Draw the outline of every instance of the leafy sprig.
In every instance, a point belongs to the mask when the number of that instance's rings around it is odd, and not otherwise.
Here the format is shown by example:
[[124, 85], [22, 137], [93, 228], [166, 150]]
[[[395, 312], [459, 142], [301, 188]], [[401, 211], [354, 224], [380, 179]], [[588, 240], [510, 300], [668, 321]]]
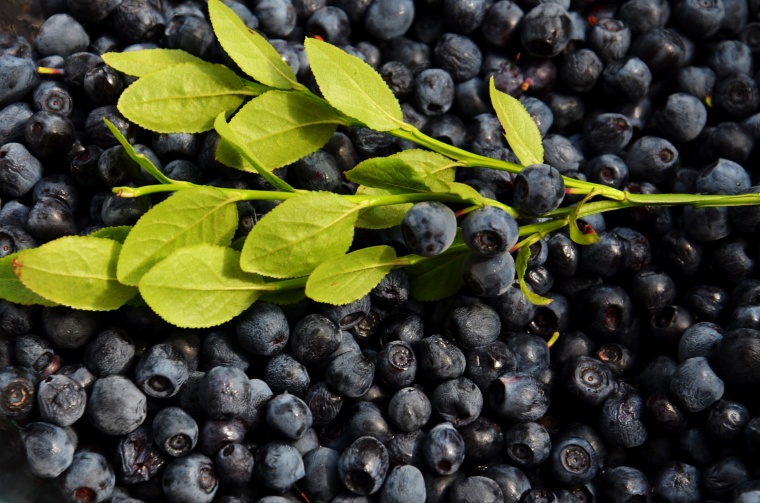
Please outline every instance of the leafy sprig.
[[[221, 137], [216, 159], [232, 168], [260, 174], [275, 190], [238, 190], [198, 185], [168, 178], [144, 156], [138, 154], [115, 126], [106, 124], [128, 153], [158, 184], [114, 189], [122, 198], [173, 193], [151, 209], [132, 227], [103, 228], [87, 236], [69, 236], [0, 259], [0, 298], [21, 304], [62, 305], [85, 310], [114, 310], [125, 304], [146, 304], [163, 318], [180, 327], [203, 328], [221, 324], [237, 316], [254, 302], [292, 303], [307, 297], [320, 302], [345, 305], [366, 295], [394, 268], [404, 268], [410, 279], [412, 297], [426, 302], [455, 294], [463, 286], [462, 267], [469, 251], [459, 235], [446, 252], [434, 257], [400, 256], [389, 245], [350, 250], [355, 228], [384, 229], [398, 225], [412, 203], [438, 201], [458, 206], [460, 215], [490, 204], [520, 218], [518, 210], [484, 197], [471, 187], [454, 181], [457, 168], [483, 167], [518, 173], [524, 166], [474, 154], [430, 137], [404, 121], [400, 105], [381, 77], [368, 64], [324, 42], [307, 38], [305, 48], [322, 97], [310, 92], [263, 36], [251, 31], [221, 0], [208, 0], [213, 31], [237, 69], [206, 62], [182, 51], [157, 49], [103, 55], [106, 64], [138, 79], [124, 91], [117, 107], [127, 119], [151, 131], [168, 133], [216, 130]], [[586, 245], [599, 239], [592, 229], [580, 229], [578, 220], [591, 214], [642, 205], [730, 206], [760, 204], [760, 195], [633, 194], [585, 181], [563, 178], [569, 193], [586, 195], [579, 203], [549, 212], [541, 222], [520, 226], [515, 263], [520, 287], [531, 302], [542, 305], [552, 301], [530, 291], [524, 279], [532, 243], [568, 225], [572, 241]], [[322, 148], [340, 126], [368, 127], [423, 146], [381, 158], [366, 159], [344, 175], [359, 186], [354, 195], [297, 190], [272, 172]], [[542, 139], [535, 122], [519, 101], [501, 92], [489, 82], [490, 97], [511, 148], [524, 165], [543, 163]], [[238, 225], [237, 201], [270, 200], [282, 202], [263, 217], [243, 239], [232, 241]]]

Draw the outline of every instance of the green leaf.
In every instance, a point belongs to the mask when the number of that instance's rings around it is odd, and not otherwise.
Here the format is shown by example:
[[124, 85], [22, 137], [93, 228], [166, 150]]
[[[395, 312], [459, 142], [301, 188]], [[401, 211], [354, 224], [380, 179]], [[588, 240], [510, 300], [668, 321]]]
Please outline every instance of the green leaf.
[[224, 50], [243, 72], [265, 85], [276, 88], [288, 89], [301, 87], [292, 70], [270, 43], [260, 34], [249, 29], [232, 9], [223, 4], [220, 0], [209, 0], [208, 5], [209, 15], [213, 29], [220, 44]]
[[497, 116], [505, 130], [505, 135], [510, 147], [523, 165], [543, 164], [544, 152], [540, 132], [533, 118], [525, 108], [520, 101], [507, 94], [497, 90], [491, 78], [490, 85], [490, 97]]
[[170, 323], [183, 328], [205, 328], [218, 325], [230, 320], [244, 311], [259, 297], [259, 290], [267, 288], [262, 278], [258, 275], [244, 272], [239, 268], [240, 254], [232, 249], [208, 244], [200, 244], [178, 249], [148, 271], [139, 282], [140, 293], [145, 301], [157, 314]]
[[23, 305], [36, 305], [55, 306], [57, 304], [36, 294], [25, 286], [18, 277], [13, 270], [13, 260], [19, 255], [15, 253], [7, 256], [0, 258], [0, 299]]
[[127, 153], [131, 159], [132, 159], [148, 173], [159, 182], [163, 184], [167, 184], [174, 183], [174, 181], [165, 176], [145, 155], [137, 152], [117, 127], [104, 117], [103, 120], [111, 132]]
[[200, 187], [178, 191], [143, 215], [128, 235], [118, 262], [118, 279], [126, 284], [137, 285], [139, 280], [148, 270], [175, 250], [187, 246], [200, 243], [208, 243], [225, 246], [230, 243], [238, 224], [238, 217], [235, 202], [237, 197], [214, 187]]
[[144, 50], [123, 52], [109, 52], [102, 55], [102, 59], [110, 66], [118, 71], [130, 76], [141, 77], [153, 72], [169, 68], [179, 64], [192, 62], [195, 63], [203, 62], [203, 60], [183, 50], [171, 49], [148, 49]]
[[277, 278], [288, 278], [308, 275], [320, 264], [326, 260], [346, 253], [353, 239], [353, 228], [361, 206], [353, 203], [336, 194], [325, 192], [312, 192], [287, 199], [265, 215], [252, 229], [244, 245], [241, 257], [241, 266], [243, 270]]
[[377, 131], [389, 131], [400, 127], [404, 124], [402, 111], [399, 103], [388, 86], [380, 76], [370, 65], [332, 45], [312, 38], [307, 38], [304, 43], [312, 71], [323, 95], [330, 104], [348, 116]]
[[[244, 145], [263, 168], [269, 171], [292, 163], [317, 150], [326, 144], [332, 136], [337, 126], [345, 122], [334, 109], [322, 101], [305, 94], [279, 91], [270, 91], [246, 103], [229, 122], [229, 126], [238, 140], [238, 144]], [[254, 166], [242, 159], [227, 141], [222, 141], [217, 148], [217, 160], [229, 166], [246, 171], [254, 171]]]
[[306, 298], [306, 295], [303, 289], [296, 289], [292, 290], [288, 290], [269, 292], [263, 292], [259, 299], [260, 301], [280, 305], [289, 305], [297, 303]]
[[137, 80], [123, 92], [118, 102], [118, 110], [129, 120], [149, 130], [161, 133], [197, 133], [209, 130], [213, 127], [214, 120], [221, 112], [230, 113], [235, 110], [242, 104], [244, 97], [253, 93], [233, 71], [221, 65], [204, 63], [185, 63], [151, 73]]
[[247, 161], [247, 165], [252, 167], [254, 171], [258, 173], [275, 188], [289, 192], [295, 192], [295, 189], [286, 182], [278, 177], [269, 170], [263, 167], [250, 148], [238, 139], [237, 135], [226, 121], [223, 113], [220, 113], [214, 123], [214, 128], [222, 139], [221, 145], [223, 141], [228, 150], [238, 154]]
[[449, 192], [460, 197], [465, 200], [473, 204], [481, 205], [485, 205], [485, 199], [479, 192], [469, 185], [457, 182], [449, 182], [448, 184]]
[[424, 260], [405, 269], [410, 279], [410, 293], [413, 298], [422, 301], [436, 301], [454, 295], [464, 285], [462, 270], [463, 265], [468, 253], [467, 249], [445, 252], [444, 254]]
[[431, 176], [426, 178], [422, 175], [412, 166], [402, 159], [393, 156], [370, 158], [357, 164], [354, 168], [344, 173], [349, 180], [365, 186], [388, 191], [392, 194], [403, 194], [413, 192], [421, 193], [439, 191], [448, 192], [448, 187], [443, 181]]
[[577, 220], [578, 220], [581, 207], [593, 197], [599, 193], [593, 188], [592, 191], [584, 197], [585, 198], [576, 204], [574, 210], [569, 217], [569, 235], [572, 241], [581, 245], [589, 245], [597, 242], [600, 238], [593, 228], [589, 227], [585, 232], [580, 230]]
[[89, 234], [88, 236], [113, 240], [123, 244], [133, 227], [131, 226], [114, 226], [110, 227], [105, 227]]
[[307, 281], [305, 289], [306, 295], [315, 301], [338, 305], [348, 304], [361, 298], [370, 292], [395, 266], [397, 257], [393, 247], [379, 246], [364, 248], [348, 254], [325, 261], [312, 272]]
[[[405, 214], [414, 205], [411, 203], [401, 203], [399, 204], [365, 208], [360, 211], [359, 216], [355, 224], [356, 227], [371, 229], [383, 229], [395, 226], [400, 224]], [[368, 187], [362, 185], [357, 188], [356, 195], [393, 195], [390, 191]]]
[[453, 182], [455, 178], [456, 168], [462, 164], [438, 153], [420, 149], [407, 149], [392, 155], [388, 157], [401, 159], [413, 167], [424, 178], [431, 175], [444, 182]]
[[525, 281], [524, 276], [527, 269], [528, 263], [530, 256], [530, 246], [526, 245], [519, 249], [515, 262], [516, 272], [518, 278], [521, 291], [530, 302], [535, 305], [546, 305], [551, 303], [552, 299], [547, 298], [535, 293], [530, 289]]
[[115, 310], [137, 294], [137, 289], [119, 282], [116, 277], [116, 265], [122, 245], [113, 240], [84, 236], [66, 236], [47, 243], [37, 248], [28, 249], [18, 253], [12, 262], [14, 272], [25, 286], [39, 295], [53, 302], [80, 310], [102, 311]]

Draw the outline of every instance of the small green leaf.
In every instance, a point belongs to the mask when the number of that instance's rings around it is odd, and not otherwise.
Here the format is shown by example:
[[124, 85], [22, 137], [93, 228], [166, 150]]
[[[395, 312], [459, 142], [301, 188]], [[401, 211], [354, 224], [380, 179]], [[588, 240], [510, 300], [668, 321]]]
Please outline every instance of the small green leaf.
[[[309, 95], [291, 92], [270, 91], [246, 103], [229, 122], [229, 126], [238, 140], [238, 144], [244, 145], [262, 168], [270, 171], [294, 162], [324, 146], [332, 136], [337, 126], [345, 123], [333, 108]], [[254, 171], [254, 167], [244, 159], [224, 140], [217, 149], [217, 160], [229, 166], [246, 171]]]
[[106, 53], [101, 56], [106, 63], [113, 68], [129, 76], [142, 77], [156, 71], [161, 70], [184, 63], [196, 63], [203, 62], [203, 60], [183, 50], [171, 49], [147, 49], [145, 50], [122, 52], [112, 52]]
[[220, 44], [229, 57], [239, 66], [241, 70], [259, 82], [271, 87], [283, 89], [301, 88], [292, 70], [270, 43], [260, 34], [249, 29], [232, 9], [223, 4], [220, 0], [209, 0], [208, 5], [209, 15], [213, 29]]
[[401, 159], [416, 169], [420, 175], [424, 177], [432, 175], [444, 182], [454, 182], [457, 167], [462, 166], [462, 164], [438, 153], [420, 149], [407, 149], [392, 155], [388, 157]]
[[238, 139], [237, 135], [226, 121], [223, 113], [220, 113], [214, 123], [214, 128], [222, 139], [222, 141], [226, 146], [227, 150], [238, 154], [247, 161], [246, 164], [252, 167], [254, 171], [259, 173], [266, 181], [270, 183], [274, 188], [289, 192], [293, 192], [296, 190], [286, 182], [278, 177], [269, 170], [263, 167], [250, 148]]
[[113, 240], [123, 244], [133, 227], [131, 226], [114, 226], [110, 227], [105, 227], [93, 232], [88, 236]]
[[469, 185], [457, 182], [449, 182], [448, 184], [449, 192], [460, 197], [468, 202], [478, 205], [485, 205], [485, 199], [479, 192]]
[[533, 292], [528, 286], [524, 278], [530, 256], [530, 246], [526, 245], [519, 249], [515, 262], [516, 272], [518, 278], [521, 291], [530, 302], [535, 305], [546, 305], [551, 303], [552, 299], [547, 298]]
[[303, 289], [296, 289], [292, 290], [288, 290], [269, 292], [263, 292], [259, 299], [260, 301], [280, 305], [289, 305], [297, 303], [306, 298], [306, 295]]
[[443, 188], [444, 192], [449, 190], [444, 182], [431, 176], [426, 179], [412, 166], [402, 159], [393, 156], [370, 158], [358, 164], [352, 169], [345, 173], [346, 177], [351, 181], [365, 186], [388, 191], [392, 194], [403, 194], [413, 192], [421, 193], [434, 192], [436, 188]]
[[153, 267], [141, 279], [139, 285], [140, 293], [147, 304], [160, 316], [168, 322], [181, 328], [205, 328], [225, 323], [241, 313], [257, 300], [261, 290], [267, 288], [262, 278], [258, 275], [244, 272], [239, 268], [240, 254], [232, 249], [208, 244], [199, 244], [177, 250]]
[[24, 305], [36, 305], [55, 306], [57, 304], [36, 294], [25, 286], [14, 272], [13, 267], [13, 260], [17, 257], [16, 253], [0, 258], [0, 298], [9, 302]]
[[104, 117], [103, 120], [108, 128], [130, 157], [148, 173], [159, 182], [163, 184], [167, 184], [174, 183], [174, 181], [165, 176], [146, 156], [137, 152], [117, 127]]
[[359, 299], [370, 292], [395, 266], [397, 257], [394, 249], [388, 246], [375, 246], [361, 249], [351, 253], [325, 261], [312, 272], [307, 281], [305, 291], [307, 296], [316, 301], [337, 305], [344, 305]]
[[197, 133], [210, 130], [217, 115], [223, 112], [230, 113], [238, 108], [242, 104], [244, 97], [253, 93], [233, 71], [221, 65], [204, 63], [184, 63], [151, 73], [137, 80], [123, 92], [118, 102], [118, 109], [127, 119], [149, 130], [161, 133]]
[[336, 194], [325, 192], [310, 192], [284, 201], [268, 213], [253, 227], [244, 245], [241, 258], [241, 266], [243, 270], [277, 278], [288, 278], [308, 275], [320, 264], [326, 260], [346, 253], [353, 239], [353, 228], [361, 206], [353, 203]]
[[462, 270], [463, 265], [468, 253], [467, 249], [462, 249], [449, 252], [424, 260], [405, 269], [410, 279], [410, 293], [413, 298], [422, 301], [436, 301], [454, 295], [464, 284]]
[[507, 94], [496, 89], [492, 78], [490, 84], [490, 97], [497, 116], [505, 130], [505, 135], [510, 147], [523, 165], [543, 164], [544, 152], [540, 132], [533, 118], [525, 108], [520, 101]]
[[400, 105], [390, 89], [380, 76], [370, 65], [332, 45], [312, 38], [307, 38], [304, 43], [312, 71], [323, 95], [330, 104], [348, 116], [377, 131], [389, 131], [403, 126], [403, 116]]
[[581, 231], [578, 225], [577, 219], [578, 220], [581, 207], [593, 197], [599, 193], [594, 188], [592, 191], [584, 197], [585, 198], [576, 204], [574, 210], [570, 215], [568, 229], [569, 227], [569, 235], [572, 241], [581, 245], [589, 245], [597, 242], [600, 238], [593, 228], [590, 227], [586, 232]]
[[[395, 226], [400, 224], [405, 214], [414, 205], [411, 203], [401, 203], [399, 204], [365, 208], [360, 211], [359, 216], [355, 224], [356, 227], [370, 229], [383, 229]], [[368, 187], [362, 185], [357, 188], [356, 195], [377, 195], [379, 196], [392, 195], [390, 191]]]
[[199, 187], [178, 191], [143, 215], [128, 235], [118, 262], [118, 279], [126, 284], [136, 285], [142, 276], [153, 266], [178, 248], [200, 243], [208, 243], [225, 246], [230, 243], [238, 224], [237, 207], [233, 203], [238, 198], [214, 187]]
[[122, 246], [117, 241], [86, 236], [66, 236], [47, 243], [37, 248], [28, 249], [18, 253], [12, 262], [14, 271], [25, 286], [39, 295], [53, 302], [80, 310], [102, 311], [115, 310], [137, 294], [137, 289], [119, 282], [116, 277], [116, 265]]

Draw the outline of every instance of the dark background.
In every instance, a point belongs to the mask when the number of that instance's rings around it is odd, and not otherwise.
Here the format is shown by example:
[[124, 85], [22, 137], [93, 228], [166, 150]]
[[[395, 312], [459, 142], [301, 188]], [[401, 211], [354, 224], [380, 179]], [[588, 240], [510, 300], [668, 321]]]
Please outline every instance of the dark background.
[[30, 41], [42, 21], [38, 0], [2, 0], [2, 7], [0, 7], [0, 31], [23, 35], [30, 39]]

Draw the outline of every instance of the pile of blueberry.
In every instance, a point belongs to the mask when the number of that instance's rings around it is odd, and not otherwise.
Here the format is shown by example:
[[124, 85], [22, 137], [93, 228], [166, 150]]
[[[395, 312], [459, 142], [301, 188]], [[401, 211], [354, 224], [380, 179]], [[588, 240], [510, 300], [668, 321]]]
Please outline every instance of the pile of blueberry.
[[[367, 296], [345, 307], [303, 302], [282, 306], [258, 302], [230, 323], [205, 331], [172, 328], [143, 305], [128, 305], [110, 314], [0, 302], [0, 429], [12, 433], [26, 472], [53, 481], [59, 492], [42, 494], [42, 502], [317, 503], [760, 502], [760, 277], [757, 263], [760, 208], [641, 207], [586, 217], [582, 223], [602, 238], [590, 246], [579, 246], [562, 230], [533, 244], [525, 278], [531, 290], [554, 301], [542, 307], [530, 303], [517, 285], [493, 285], [484, 274], [450, 298], [428, 304], [413, 300], [405, 271], [395, 269]], [[522, 100], [544, 136], [545, 170], [637, 193], [760, 193], [759, 104], [760, 2], [753, 0], [415, 0], [225, 0], [249, 27], [266, 35], [305, 85], [317, 91], [303, 48], [304, 36], [320, 37], [373, 65], [402, 103], [405, 119], [436, 139], [491, 157], [515, 161], [488, 100], [487, 83]], [[132, 225], [160, 198], [121, 199], [110, 188], [151, 183], [110, 134], [102, 119], [107, 117], [170, 178], [226, 187], [261, 188], [261, 178], [223, 166], [215, 158], [218, 134], [154, 134], [127, 122], [115, 105], [132, 79], [105, 65], [99, 54], [157, 47], [181, 49], [210, 61], [231, 64], [216, 43], [203, 0], [39, 0], [45, 20], [32, 40], [9, 32], [0, 33], [0, 257], [70, 234], [87, 234], [105, 226]], [[410, 148], [411, 143], [365, 129], [341, 127], [324, 149], [288, 167], [285, 176], [293, 186], [347, 193], [357, 189], [341, 175], [364, 159]], [[458, 178], [488, 197], [542, 211], [564, 195], [544, 172], [545, 190], [529, 192], [509, 173], [477, 168], [459, 171]], [[486, 256], [512, 247], [517, 231], [500, 211], [483, 210], [460, 220], [463, 229], [496, 226], [500, 240], [468, 242]], [[402, 250], [415, 227], [409, 214], [407, 230], [357, 231], [357, 244], [391, 244]], [[271, 201], [237, 203], [244, 236], [272, 206]], [[0, 500], [17, 501], [0, 483]], [[440, 218], [457, 218], [443, 205]]]

